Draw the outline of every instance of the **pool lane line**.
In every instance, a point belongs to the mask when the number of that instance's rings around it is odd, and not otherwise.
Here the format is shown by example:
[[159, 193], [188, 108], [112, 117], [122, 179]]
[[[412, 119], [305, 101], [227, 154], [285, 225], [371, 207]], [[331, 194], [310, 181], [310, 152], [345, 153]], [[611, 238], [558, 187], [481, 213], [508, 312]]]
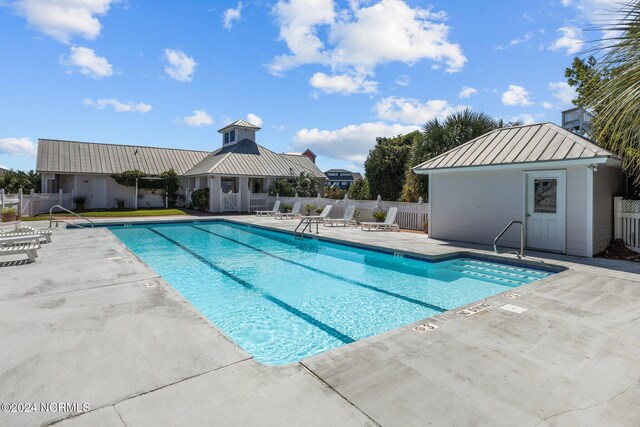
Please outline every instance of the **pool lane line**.
[[192, 225], [191, 227], [238, 244], [254, 250], [263, 254], [274, 258], [326, 276], [377, 292], [390, 296], [401, 299], [405, 301], [425, 307], [441, 313], [447, 311], [447, 309], [415, 299], [410, 297], [373, 286], [365, 283], [350, 279], [297, 262], [274, 254], [229, 237], [221, 235], [212, 231], [208, 230]]
[[354, 339], [342, 333], [328, 325], [303, 312], [246, 281], [219, 267], [196, 252], [192, 250], [173, 239], [150, 227], [149, 230], [172, 243], [185, 251], [206, 265], [234, 281], [247, 289], [258, 292], [261, 296], [289, 312], [337, 339], [346, 344], [356, 342]]

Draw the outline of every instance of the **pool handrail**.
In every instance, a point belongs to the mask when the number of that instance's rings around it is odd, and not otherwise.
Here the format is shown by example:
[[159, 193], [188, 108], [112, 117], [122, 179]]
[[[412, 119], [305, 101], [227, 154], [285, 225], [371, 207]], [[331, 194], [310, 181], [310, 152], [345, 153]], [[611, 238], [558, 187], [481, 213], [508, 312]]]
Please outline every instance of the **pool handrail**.
[[[94, 222], [87, 218], [64, 207], [60, 205], [55, 205], [50, 208], [49, 217], [49, 227], [52, 228], [53, 219], [52, 215], [54, 209], [62, 210], [73, 215], [78, 218], [82, 219], [89, 222], [92, 229], [94, 225]], [[74, 223], [70, 225], [81, 227], [86, 227], [86, 225], [78, 224], [74, 222]], [[63, 220], [55, 220], [58, 222], [62, 222], [70, 224]]]
[[520, 258], [524, 257], [524, 226], [523, 222], [518, 220], [514, 220], [509, 223], [495, 238], [493, 242], [493, 247], [495, 254], [499, 254], [497, 247], [497, 243], [500, 238], [507, 232], [512, 225], [516, 224], [520, 224], [520, 251], [515, 253], [519, 259]]

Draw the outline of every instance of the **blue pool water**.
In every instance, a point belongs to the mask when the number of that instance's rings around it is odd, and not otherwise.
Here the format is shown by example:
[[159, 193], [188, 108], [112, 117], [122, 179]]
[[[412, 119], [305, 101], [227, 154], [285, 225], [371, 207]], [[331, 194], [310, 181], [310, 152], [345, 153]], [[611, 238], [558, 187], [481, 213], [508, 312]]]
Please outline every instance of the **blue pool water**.
[[428, 262], [317, 240], [295, 239], [290, 235], [223, 221], [195, 223], [139, 225], [109, 228], [116, 236], [178, 291], [198, 310], [258, 361], [267, 364], [286, 364], [367, 337], [405, 325], [548, 276], [549, 272], [467, 258], [461, 258], [439, 262]]

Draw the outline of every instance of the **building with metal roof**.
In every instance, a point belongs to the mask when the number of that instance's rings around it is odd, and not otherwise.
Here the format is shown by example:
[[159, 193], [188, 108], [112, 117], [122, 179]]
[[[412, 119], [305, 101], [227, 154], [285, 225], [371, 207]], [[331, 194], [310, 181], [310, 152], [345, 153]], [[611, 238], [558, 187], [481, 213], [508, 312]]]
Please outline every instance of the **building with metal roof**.
[[[523, 244], [526, 248], [590, 257], [606, 248], [613, 235], [613, 196], [624, 195], [626, 180], [615, 155], [597, 146], [593, 141], [551, 123], [540, 123], [494, 130], [422, 163], [413, 169], [415, 173], [429, 175], [429, 235], [433, 238], [485, 244], [491, 244], [503, 228], [516, 221], [500, 240], [499, 244], [516, 248]], [[522, 228], [523, 236], [521, 240], [518, 228]]]
[[355, 177], [356, 173], [354, 173], [345, 169], [332, 169], [325, 171], [329, 186], [334, 186], [342, 190], [348, 190], [349, 188], [357, 178]]
[[210, 211], [247, 211], [265, 208], [268, 189], [274, 179], [305, 174], [324, 180], [325, 176], [307, 155], [278, 154], [255, 143], [255, 134], [260, 128], [243, 120], [238, 120], [219, 130], [222, 135], [222, 147], [212, 152], [142, 146], [107, 144], [45, 139], [38, 139], [37, 170], [42, 175], [42, 191], [46, 193], [62, 191], [86, 199], [85, 206], [90, 209], [111, 208], [122, 202], [128, 207], [148, 206], [159, 207], [163, 205], [163, 199], [153, 191], [142, 191], [138, 194], [130, 188], [118, 185], [110, 175], [132, 170], [139, 170], [150, 175], [158, 175], [173, 168], [180, 176], [184, 199], [187, 203], [193, 190], [210, 188]]

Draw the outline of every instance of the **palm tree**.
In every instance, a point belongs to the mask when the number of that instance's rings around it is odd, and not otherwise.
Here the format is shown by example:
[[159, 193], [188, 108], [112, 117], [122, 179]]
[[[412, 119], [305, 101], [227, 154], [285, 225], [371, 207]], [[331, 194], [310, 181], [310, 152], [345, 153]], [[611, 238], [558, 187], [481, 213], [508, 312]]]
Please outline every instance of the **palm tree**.
[[640, 0], [634, 0], [622, 6], [619, 16], [623, 17], [613, 25], [604, 26], [603, 30], [615, 35], [606, 39], [598, 50], [604, 54], [599, 67], [612, 70], [611, 77], [596, 88], [586, 101], [597, 113], [593, 121], [593, 126], [595, 138], [601, 146], [621, 156], [624, 167], [628, 174], [635, 177], [635, 184], [640, 183]]
[[520, 122], [510, 122], [505, 124], [502, 119], [496, 119], [482, 112], [475, 112], [470, 109], [464, 109], [448, 116], [442, 120], [432, 119], [423, 126], [419, 142], [413, 145], [410, 159], [407, 165], [402, 193], [402, 200], [416, 202], [420, 196], [426, 196], [428, 181], [426, 176], [419, 176], [413, 172], [412, 168], [425, 161], [441, 154], [484, 134], [498, 128], [520, 125]]

